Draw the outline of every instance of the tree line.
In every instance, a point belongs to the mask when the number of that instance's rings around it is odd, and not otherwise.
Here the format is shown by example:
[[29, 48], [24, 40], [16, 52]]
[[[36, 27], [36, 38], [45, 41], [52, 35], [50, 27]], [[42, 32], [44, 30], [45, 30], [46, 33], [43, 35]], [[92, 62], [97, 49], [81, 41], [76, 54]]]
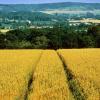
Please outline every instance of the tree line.
[[100, 25], [94, 25], [87, 27], [89, 28], [84, 28], [84, 26], [78, 27], [74, 27], [66, 25], [60, 24], [59, 23], [55, 25], [54, 26], [53, 28], [49, 28], [33, 29], [26, 29], [22, 30], [20, 29], [12, 30], [8, 32], [5, 34], [0, 33], [0, 49], [51, 49], [68, 48], [99, 48], [100, 46]]

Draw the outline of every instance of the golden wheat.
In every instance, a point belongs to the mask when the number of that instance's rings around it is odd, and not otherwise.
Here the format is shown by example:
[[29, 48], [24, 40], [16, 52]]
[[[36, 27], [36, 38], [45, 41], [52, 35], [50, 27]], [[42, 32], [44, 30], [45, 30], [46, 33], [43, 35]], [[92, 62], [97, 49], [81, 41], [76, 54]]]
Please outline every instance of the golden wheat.
[[[66, 70], [70, 69], [69, 70], [72, 75], [73, 75], [73, 79], [83, 90], [83, 94], [81, 95], [85, 95], [87, 100], [100, 100], [100, 73], [99, 75], [100, 69], [100, 49], [69, 49], [65, 50], [58, 50], [57, 53], [58, 52], [62, 59], [62, 61], [60, 59], [55, 50], [51, 50], [4, 50], [0, 50], [0, 100], [22, 100], [26, 99], [31, 100], [72, 100], [74, 99], [69, 89], [68, 84], [70, 85], [70, 82], [67, 81], [67, 77], [63, 67], [65, 67], [62, 62], [63, 61], [66, 65]], [[30, 82], [30, 87], [29, 85], [30, 78], [33, 78], [32, 83], [32, 85]], [[74, 86], [73, 82], [71, 84]]]
[[0, 100], [24, 100], [24, 98], [26, 94], [28, 85], [28, 80], [29, 82], [30, 75], [34, 69], [34, 68], [36, 64], [38, 59], [39, 59], [41, 52], [42, 51], [36, 50], [0, 50]]
[[36, 67], [35, 74], [34, 72], [33, 79], [34, 79], [32, 88], [33, 90], [33, 91], [29, 96], [29, 100], [73, 100], [73, 98], [69, 90], [66, 78], [63, 67], [63, 65], [56, 52], [52, 50], [48, 50], [44, 51], [40, 60], [37, 66]]
[[77, 80], [75, 81], [79, 82], [80, 87], [82, 87], [87, 99], [88, 100], [100, 100], [100, 49], [78, 49], [80, 50], [76, 49], [71, 49], [67, 50], [58, 50], [58, 51], [65, 63], [67, 67], [67, 69], [69, 69], [74, 76], [75, 79], [73, 80]]

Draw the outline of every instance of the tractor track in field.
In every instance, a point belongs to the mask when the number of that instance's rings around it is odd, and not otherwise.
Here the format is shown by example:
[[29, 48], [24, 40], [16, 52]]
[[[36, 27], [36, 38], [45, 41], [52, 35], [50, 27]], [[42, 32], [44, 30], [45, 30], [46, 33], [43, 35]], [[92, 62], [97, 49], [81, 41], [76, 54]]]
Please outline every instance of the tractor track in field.
[[86, 100], [86, 98], [87, 100], [86, 95], [83, 91], [82, 86], [81, 88], [77, 80], [75, 80], [75, 77], [72, 73], [70, 69], [68, 69], [67, 65], [66, 65], [64, 60], [58, 52], [57, 51], [58, 56], [62, 62], [63, 64], [63, 66], [65, 73], [67, 81], [66, 84], [68, 84], [70, 90], [75, 100]]
[[[65, 63], [64, 59], [62, 58], [60, 54], [56, 51], [58, 56], [61, 61], [63, 65], [63, 67], [66, 77], [67, 81], [66, 79], [66, 84], [68, 84], [70, 90], [75, 100], [86, 100], [86, 96], [82, 90], [81, 92], [82, 89], [79, 85], [77, 81], [76, 81], [74, 76], [71, 71], [70, 71]], [[34, 90], [34, 83], [35, 79], [34, 74], [36, 67], [41, 58], [42, 54], [43, 56], [43, 51], [42, 51], [39, 58], [36, 63], [34, 70], [31, 72], [27, 87], [27, 89], [25, 93], [24, 100], [28, 100], [28, 97], [30, 93], [34, 91], [33, 88]]]
[[34, 83], [35, 78], [34, 77], [34, 73], [37, 65], [40, 60], [43, 53], [43, 52], [42, 50], [39, 58], [36, 63], [35, 67], [31, 73], [30, 76], [28, 83], [26, 92], [25, 93], [24, 100], [28, 100], [28, 97], [31, 91], [32, 92], [33, 91], [31, 87], [35, 85], [31, 85]]

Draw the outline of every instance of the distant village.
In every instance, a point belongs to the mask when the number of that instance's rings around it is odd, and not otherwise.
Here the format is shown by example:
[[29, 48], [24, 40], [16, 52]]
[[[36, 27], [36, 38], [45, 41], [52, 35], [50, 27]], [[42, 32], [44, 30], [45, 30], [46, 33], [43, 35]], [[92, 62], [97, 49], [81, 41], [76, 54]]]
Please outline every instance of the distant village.
[[[12, 19], [5, 18], [4, 20], [4, 18], [0, 18], [0, 29], [7, 29], [11, 30], [12, 29], [16, 29], [17, 27], [17, 29], [32, 28], [53, 28], [53, 25], [52, 24], [50, 25], [51, 24], [47, 25], [48, 21], [46, 23], [46, 20], [43, 24], [41, 23], [42, 21], [35, 22], [35, 21], [28, 20], [24, 20]], [[68, 19], [64, 22], [67, 23], [65, 22], [69, 23], [69, 26], [76, 26], [82, 24], [86, 25], [90, 25], [95, 24], [95, 25], [100, 24], [100, 20], [95, 19], [91, 18], [84, 18], [80, 20], [70, 19]], [[54, 20], [53, 23], [58, 21], [56, 20]]]

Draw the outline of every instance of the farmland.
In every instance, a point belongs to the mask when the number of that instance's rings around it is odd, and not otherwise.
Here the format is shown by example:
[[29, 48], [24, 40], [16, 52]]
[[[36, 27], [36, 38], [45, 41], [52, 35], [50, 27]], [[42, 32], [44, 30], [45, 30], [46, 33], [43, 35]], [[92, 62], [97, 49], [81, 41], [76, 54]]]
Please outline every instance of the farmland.
[[100, 23], [100, 20], [94, 19], [84, 19], [82, 20], [75, 20], [69, 21], [72, 23]]
[[1, 34], [2, 33], [5, 33], [11, 30], [5, 29], [0, 29]]
[[98, 49], [83, 49], [79, 50], [76, 49], [72, 50], [58, 50], [59, 54], [63, 60], [63, 61], [65, 64], [66, 70], [71, 72], [69, 73], [73, 76], [71, 81], [73, 81], [77, 83], [82, 89], [82, 91], [81, 90], [81, 89], [78, 91], [82, 92], [82, 93], [80, 94], [84, 95], [84, 98], [88, 100], [100, 100], [100, 83], [99, 85], [100, 81], [100, 50]]
[[89, 12], [93, 13], [94, 14], [100, 14], [100, 10], [95, 10], [91, 11], [87, 10], [75, 10], [77, 9], [70, 10], [70, 8], [68, 9], [64, 8], [66, 9], [48, 9], [45, 11], [39, 11], [47, 14], [56, 14], [54, 13], [63, 14], [85, 14]]
[[23, 100], [25, 95], [26, 95], [28, 84], [28, 82], [30, 78], [31, 74], [35, 67], [36, 62], [37, 62], [39, 57], [41, 53], [41, 51], [27, 51], [21, 50], [23, 51], [17, 50], [19, 51], [14, 50], [8, 51], [6, 50], [2, 51], [1, 49], [0, 54], [0, 100]]
[[33, 49], [35, 50], [0, 50], [0, 100], [100, 100], [100, 72], [100, 49], [60, 49], [56, 51], [54, 50], [37, 50]]
[[72, 97], [68, 87], [68, 84], [65, 83], [67, 82], [66, 77], [63, 69], [63, 65], [58, 56], [56, 52], [51, 50], [47, 51], [44, 51], [39, 63], [38, 62], [33, 78], [34, 76], [35, 80], [33, 84], [34, 86], [32, 87], [34, 91], [33, 92], [30, 96], [32, 98], [34, 98], [34, 100], [54, 100], [55, 97], [58, 100], [65, 100], [65, 99], [69, 100], [73, 100], [73, 97]]

